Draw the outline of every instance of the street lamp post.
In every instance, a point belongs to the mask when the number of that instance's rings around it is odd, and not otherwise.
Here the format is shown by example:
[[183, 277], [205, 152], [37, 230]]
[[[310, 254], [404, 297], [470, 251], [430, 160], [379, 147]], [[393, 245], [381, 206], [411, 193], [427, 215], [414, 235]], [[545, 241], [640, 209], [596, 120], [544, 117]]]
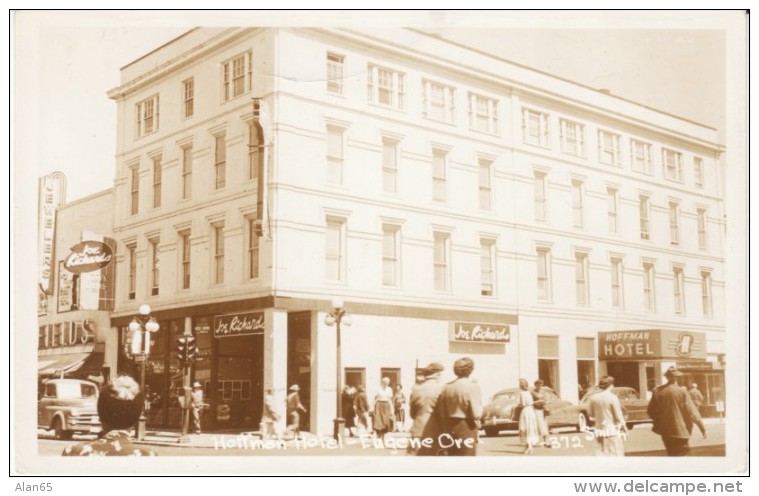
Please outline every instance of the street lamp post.
[[[145, 399], [145, 367], [150, 353], [151, 339], [151, 335], [159, 330], [160, 326], [156, 320], [150, 315], [151, 309], [149, 305], [144, 304], [139, 307], [139, 314], [133, 318], [129, 325], [129, 329], [131, 333], [131, 354], [135, 362], [140, 364], [140, 391]], [[143, 400], [143, 406], [140, 417], [138, 422], [136, 436], [138, 440], [144, 440], [146, 428], [145, 403]]]
[[351, 321], [344, 308], [344, 302], [339, 298], [335, 298], [332, 302], [333, 309], [325, 318], [325, 324], [329, 326], [336, 326], [336, 417], [334, 420], [334, 428], [333, 435], [335, 440], [339, 442], [343, 436], [345, 420], [342, 414], [342, 376], [341, 353], [341, 323], [347, 326], [351, 326]]

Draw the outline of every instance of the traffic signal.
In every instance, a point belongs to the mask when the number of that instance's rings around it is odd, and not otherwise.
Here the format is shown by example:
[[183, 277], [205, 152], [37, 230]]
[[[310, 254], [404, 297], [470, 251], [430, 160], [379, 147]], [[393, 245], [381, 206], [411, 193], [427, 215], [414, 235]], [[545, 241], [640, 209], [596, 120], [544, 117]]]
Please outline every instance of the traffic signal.
[[178, 344], [177, 348], [178, 354], [178, 359], [180, 362], [189, 363], [194, 361], [197, 350], [196, 342], [195, 337], [191, 336], [182, 336], [178, 338]]

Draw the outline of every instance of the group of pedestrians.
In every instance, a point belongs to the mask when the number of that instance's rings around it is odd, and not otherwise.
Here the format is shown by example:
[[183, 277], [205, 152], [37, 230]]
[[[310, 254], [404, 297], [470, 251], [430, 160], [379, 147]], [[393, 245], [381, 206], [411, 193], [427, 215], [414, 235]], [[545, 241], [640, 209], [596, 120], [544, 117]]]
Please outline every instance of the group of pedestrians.
[[409, 453], [420, 456], [476, 456], [482, 409], [480, 385], [471, 377], [475, 365], [471, 358], [465, 357], [455, 361], [453, 368], [456, 379], [444, 385], [440, 384], [439, 379], [444, 367], [438, 363], [432, 363], [420, 373], [421, 382], [411, 391], [409, 413], [413, 421], [410, 433]]
[[374, 405], [371, 410], [364, 386], [347, 385], [343, 388], [341, 400], [342, 404], [342, 414], [349, 437], [353, 437], [367, 433], [372, 433], [379, 438], [383, 438], [390, 432], [399, 432], [405, 429], [406, 398], [401, 385], [396, 385], [395, 389], [391, 388], [389, 377], [383, 377], [379, 388], [374, 398]]
[[542, 442], [543, 446], [547, 447], [551, 446], [548, 440], [549, 432], [545, 416], [545, 398], [542, 391], [544, 383], [542, 380], [535, 380], [534, 387], [531, 391], [528, 382], [524, 379], [520, 379], [519, 384], [520, 391], [518, 399], [519, 417], [519, 434], [521, 443], [525, 446], [524, 454], [530, 454], [535, 446]]

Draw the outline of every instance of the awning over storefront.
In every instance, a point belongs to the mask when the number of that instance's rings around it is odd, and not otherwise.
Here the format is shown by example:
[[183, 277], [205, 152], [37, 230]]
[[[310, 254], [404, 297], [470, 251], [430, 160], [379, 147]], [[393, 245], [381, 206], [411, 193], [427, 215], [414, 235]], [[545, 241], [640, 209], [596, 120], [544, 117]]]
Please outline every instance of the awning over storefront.
[[59, 374], [68, 375], [75, 372], [99, 372], [102, 368], [104, 361], [104, 356], [103, 352], [92, 352], [64, 354], [60, 355], [50, 355], [38, 358], [38, 376], [61, 375]]
[[701, 361], [706, 360], [706, 335], [702, 332], [669, 330], [665, 329], [651, 329], [649, 330], [614, 331], [599, 333], [598, 348], [598, 354], [599, 360], [614, 361]]

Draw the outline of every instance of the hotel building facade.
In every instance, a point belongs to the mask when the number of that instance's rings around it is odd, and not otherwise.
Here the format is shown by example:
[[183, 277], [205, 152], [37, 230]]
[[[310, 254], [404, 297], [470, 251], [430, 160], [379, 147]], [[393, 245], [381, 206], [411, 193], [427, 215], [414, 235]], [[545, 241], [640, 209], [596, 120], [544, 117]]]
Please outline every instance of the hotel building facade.
[[331, 433], [336, 401], [336, 329], [324, 324], [334, 298], [342, 298], [353, 325], [342, 326], [341, 383], [366, 386], [370, 401], [384, 375], [410, 393], [418, 369], [435, 360], [444, 364], [449, 378], [454, 359], [471, 356], [484, 396], [539, 377], [570, 402], [607, 372], [644, 394], [671, 364], [681, 365], [707, 396], [707, 409], [716, 410], [724, 398], [724, 152], [714, 129], [410, 29], [196, 28], [122, 68], [120, 85], [108, 93], [118, 106], [118, 133], [114, 190], [117, 287], [108, 346], [111, 371], [135, 372], [126, 354], [128, 324], [141, 304], [149, 304], [162, 329], [155, 335], [145, 377], [153, 395], [148, 426], [179, 426], [181, 382], [176, 340], [187, 329], [196, 336], [199, 352], [191, 376], [202, 384], [211, 407], [204, 422], [209, 429], [257, 429], [265, 390], [271, 388], [282, 410], [289, 385], [299, 384], [308, 413], [303, 429]]

